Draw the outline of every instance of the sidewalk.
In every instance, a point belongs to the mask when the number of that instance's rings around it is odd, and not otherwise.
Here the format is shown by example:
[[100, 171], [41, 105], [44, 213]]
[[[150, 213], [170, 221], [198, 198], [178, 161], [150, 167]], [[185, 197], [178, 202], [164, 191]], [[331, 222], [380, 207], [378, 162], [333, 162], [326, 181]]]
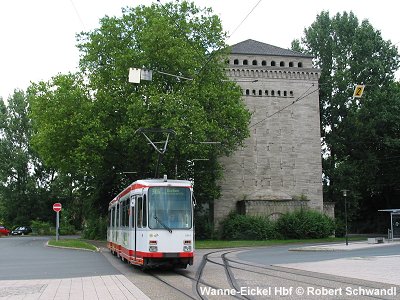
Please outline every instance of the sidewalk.
[[400, 241], [386, 241], [386, 239], [384, 243], [372, 244], [370, 244], [366, 241], [360, 241], [352, 242], [354, 241], [349, 241], [347, 246], [344, 242], [339, 244], [334, 244], [318, 245], [312, 246], [300, 247], [289, 249], [289, 251], [346, 251], [364, 249], [371, 248], [375, 248], [391, 246], [400, 245]]
[[15, 300], [19, 299], [30, 300], [66, 299], [75, 300], [85, 299], [86, 300], [100, 300], [119, 299], [132, 300], [136, 299], [141, 300], [145, 300], [150, 299], [123, 275], [109, 275], [105, 276], [85, 277], [76, 278], [58, 279], [36, 280], [9, 280], [1, 281], [0, 286], [0, 300]]
[[[400, 252], [399, 255], [381, 256], [377, 256], [351, 257], [313, 262], [292, 263], [276, 265], [282, 267], [333, 275], [365, 280], [400, 286], [400, 278], [399, 274], [400, 266]], [[290, 249], [292, 251], [346, 251], [370, 248], [377, 248], [399, 245], [400, 241], [387, 242], [380, 244], [369, 244], [365, 241], [363, 242], [349, 242], [348, 246], [344, 243], [302, 247]]]

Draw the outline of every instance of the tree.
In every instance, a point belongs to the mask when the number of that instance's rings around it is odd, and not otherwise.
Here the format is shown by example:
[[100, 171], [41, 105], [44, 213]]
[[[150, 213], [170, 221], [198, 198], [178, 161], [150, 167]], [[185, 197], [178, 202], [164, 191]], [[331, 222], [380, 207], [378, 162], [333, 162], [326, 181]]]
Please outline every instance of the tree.
[[[206, 202], [218, 194], [216, 180], [220, 169], [216, 158], [223, 154], [229, 154], [237, 148], [248, 135], [248, 125], [250, 116], [241, 99], [241, 90], [236, 84], [229, 82], [224, 70], [227, 51], [220, 21], [209, 9], [199, 9], [194, 4], [183, 1], [124, 9], [121, 18], [107, 17], [102, 18], [98, 29], [78, 35], [78, 47], [81, 52], [80, 69], [79, 74], [58, 75], [48, 82], [33, 84], [29, 91], [35, 128], [34, 143], [35, 147], [49, 165], [77, 180], [79, 188], [99, 212], [105, 213], [109, 202], [129, 181], [153, 175], [157, 156], [141, 135], [135, 132], [140, 128], [157, 128], [172, 129], [177, 133], [170, 141], [162, 166], [162, 171], [172, 177], [188, 179], [192, 177], [191, 160], [198, 158], [207, 158], [210, 172], [196, 174], [197, 187], [212, 188], [205, 193], [198, 189], [198, 195], [204, 195], [197, 201]], [[127, 82], [128, 67], [142, 67], [153, 70], [153, 80], [135, 85]], [[207, 141], [217, 141], [222, 143], [218, 146], [199, 143]], [[190, 80], [165, 75], [160, 72], [186, 77]], [[126, 171], [138, 173], [124, 175]]]
[[[321, 134], [323, 138], [323, 146], [324, 201], [339, 201], [339, 216], [344, 207], [340, 190], [345, 189], [353, 190], [349, 197], [352, 212], [357, 211], [358, 203], [362, 199], [362, 206], [369, 202], [374, 193], [365, 183], [371, 183], [375, 180], [383, 180], [377, 178], [379, 172], [373, 172], [374, 166], [383, 162], [382, 157], [393, 155], [386, 153], [382, 156], [382, 147], [375, 147], [384, 136], [389, 134], [391, 139], [398, 139], [395, 133], [394, 124], [394, 115], [385, 115], [392, 118], [388, 123], [390, 128], [386, 127], [383, 131], [378, 129], [379, 135], [375, 135], [378, 123], [376, 116], [383, 110], [390, 110], [392, 105], [396, 105], [398, 95], [393, 90], [394, 73], [399, 67], [399, 57], [396, 47], [389, 41], [383, 40], [379, 31], [374, 29], [367, 19], [360, 23], [357, 18], [352, 12], [348, 13], [338, 14], [331, 18], [328, 12], [322, 12], [317, 16], [316, 20], [309, 28], [305, 29], [303, 39], [292, 42], [292, 48], [313, 55], [315, 66], [321, 69], [320, 90]], [[365, 92], [361, 100], [352, 99], [355, 84], [366, 84]]]
[[13, 95], [8, 98], [8, 105], [6, 106], [1, 98], [0, 105], [0, 204], [2, 209], [0, 218], [9, 224], [22, 225], [30, 224], [30, 221], [36, 218], [46, 219], [48, 215], [46, 212], [46, 206], [48, 207], [47, 211], [51, 210], [50, 205], [47, 205], [48, 197], [46, 190], [43, 185], [47, 174], [40, 160], [30, 144], [32, 133], [31, 121], [28, 115], [29, 108], [26, 95], [22, 90], [15, 90]]

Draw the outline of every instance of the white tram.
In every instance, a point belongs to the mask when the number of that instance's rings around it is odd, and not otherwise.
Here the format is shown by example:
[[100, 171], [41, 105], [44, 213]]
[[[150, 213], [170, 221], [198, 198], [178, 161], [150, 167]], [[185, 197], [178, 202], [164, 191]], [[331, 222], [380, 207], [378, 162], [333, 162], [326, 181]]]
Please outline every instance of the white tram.
[[178, 180], [168, 180], [165, 176], [164, 179], [155, 179], [139, 180], [132, 183], [109, 203], [109, 224], [107, 235], [108, 247], [113, 254], [130, 263], [145, 268], [164, 266], [171, 266], [183, 268], [193, 264], [194, 251], [193, 206], [192, 196], [193, 190], [190, 181]]

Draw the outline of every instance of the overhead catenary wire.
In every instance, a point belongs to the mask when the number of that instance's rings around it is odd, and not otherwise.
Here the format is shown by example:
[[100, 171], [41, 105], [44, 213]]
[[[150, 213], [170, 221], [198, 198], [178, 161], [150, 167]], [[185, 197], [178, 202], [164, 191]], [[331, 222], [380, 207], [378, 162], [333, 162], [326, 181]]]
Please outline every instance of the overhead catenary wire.
[[73, 1], [74, 0], [70, 0], [72, 6], [84, 30], [86, 31], [86, 27], [84, 21], [83, 23], [83, 19], [82, 19], [80, 14], [76, 6]]
[[[263, 0], [259, 0], [252, 8], [250, 11], [244, 18], [236, 27], [233, 31], [227, 38], [228, 41], [232, 36], [243, 24], [249, 16], [253, 13], [256, 8], [261, 2]], [[199, 76], [211, 60], [213, 56], [211, 53], [206, 61], [199, 69], [199, 70], [196, 75]], [[169, 12], [161, 2], [161, 0], [157, 0], [157, 1], [168, 15], [169, 15]], [[221, 46], [220, 48], [219, 48], [212, 52], [215, 53], [216, 53], [221, 50]], [[181, 27], [179, 25], [176, 21], [175, 23], [178, 29], [179, 28]], [[183, 78], [185, 79], [194, 80], [190, 78], [188, 78]], [[161, 73], [162, 72], [157, 71], [157, 72]], [[172, 74], [167, 74], [170, 75]]]
[[227, 39], [228, 41], [232, 36], [241, 26], [246, 20], [253, 12], [256, 8], [261, 2], [263, 0], [259, 0], [253, 7], [250, 11], [245, 17], [239, 24], [232, 32], [233, 33], [230, 33]]

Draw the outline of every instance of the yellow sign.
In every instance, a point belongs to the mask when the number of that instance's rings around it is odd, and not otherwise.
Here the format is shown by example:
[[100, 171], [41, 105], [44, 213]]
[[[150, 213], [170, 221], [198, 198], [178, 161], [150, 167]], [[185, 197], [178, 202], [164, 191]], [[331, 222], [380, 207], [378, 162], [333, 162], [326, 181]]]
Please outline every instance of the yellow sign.
[[361, 98], [365, 87], [365, 85], [356, 85], [353, 96], [353, 98]]

